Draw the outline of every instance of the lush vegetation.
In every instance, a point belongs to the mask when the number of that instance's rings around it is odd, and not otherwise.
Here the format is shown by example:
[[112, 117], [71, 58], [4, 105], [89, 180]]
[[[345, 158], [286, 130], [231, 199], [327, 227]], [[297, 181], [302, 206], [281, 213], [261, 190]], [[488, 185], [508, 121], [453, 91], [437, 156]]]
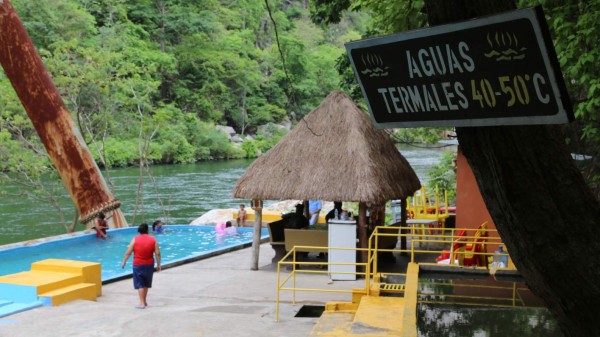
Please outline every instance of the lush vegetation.
[[[142, 161], [153, 163], [187, 163], [216, 158], [254, 157], [274, 146], [286, 131], [277, 125], [283, 122], [294, 124], [318, 104], [329, 91], [341, 88], [361, 102], [362, 98], [343, 48], [346, 41], [422, 27], [426, 22], [422, 1], [338, 0], [270, 0], [266, 1], [184, 0], [52, 0], [11, 0], [42, 57], [82, 134], [99, 165], [104, 167], [134, 165]], [[600, 31], [597, 23], [600, 3], [582, 1], [565, 4], [559, 1], [545, 0], [543, 4], [578, 120], [564, 128], [573, 152], [592, 156], [592, 160], [581, 161], [581, 169], [598, 196], [600, 192], [600, 174], [596, 163], [600, 155], [598, 116], [598, 68], [594, 62], [600, 55], [595, 45]], [[30, 197], [51, 201], [61, 184], [43, 190], [40, 178], [54, 173], [34, 130], [7, 78], [0, 71], [0, 182], [8, 180], [22, 184]], [[440, 129], [403, 129], [391, 134], [398, 143], [433, 142], [440, 138]], [[431, 172], [431, 184], [440, 184], [452, 191], [453, 173], [449, 157]], [[228, 125], [245, 138], [241, 144], [234, 143], [214, 125]], [[520, 0], [519, 6], [533, 5], [530, 0]]]
[[[205, 159], [254, 157], [274, 146], [287, 131], [275, 125], [284, 122], [293, 124], [318, 105], [329, 92], [338, 88], [340, 78], [334, 64], [343, 52], [343, 42], [363, 36], [369, 15], [356, 13], [349, 15], [336, 26], [321, 27], [311, 23], [307, 1], [156, 0], [125, 1], [121, 0], [11, 0], [12, 4], [30, 35], [90, 150], [101, 167], [107, 167], [157, 163], [191, 163]], [[46, 200], [56, 205], [55, 196], [65, 190], [43, 187], [42, 181], [56, 181], [56, 175], [31, 123], [4, 73], [0, 71], [0, 182], [7, 181], [23, 185], [23, 192], [31, 198]], [[244, 138], [242, 145], [233, 142], [214, 125], [228, 125]], [[53, 173], [54, 179], [42, 179]]]
[[[263, 1], [181, 0], [104, 1], [74, 0], [37, 1], [13, 0], [13, 4], [43, 59], [67, 105], [99, 163], [108, 166], [131, 165], [140, 159], [140, 143], [146, 144], [144, 157], [154, 162], [171, 163], [186, 163], [213, 158], [230, 158], [251, 156], [257, 153], [246, 149], [266, 150], [271, 144], [263, 139], [272, 139], [271, 134], [259, 133], [258, 140], [239, 148], [230, 143], [226, 135], [214, 128], [215, 124], [230, 125], [240, 134], [255, 134], [259, 125], [299, 119], [317, 105], [328, 92], [338, 88], [339, 78], [334, 66], [335, 60], [342, 54], [344, 41], [363, 35], [365, 15], [353, 15], [339, 25], [323, 29], [311, 23], [305, 1], [269, 1], [269, 13]], [[0, 75], [0, 126], [4, 141], [27, 142], [26, 148], [39, 148], [32, 127], [5, 77]]]

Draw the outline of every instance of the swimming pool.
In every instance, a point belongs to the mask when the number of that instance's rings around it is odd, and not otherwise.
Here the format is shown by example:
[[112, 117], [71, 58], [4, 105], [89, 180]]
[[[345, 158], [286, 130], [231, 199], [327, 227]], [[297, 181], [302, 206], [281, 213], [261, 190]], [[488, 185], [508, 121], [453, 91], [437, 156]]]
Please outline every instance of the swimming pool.
[[[133, 237], [137, 235], [137, 228], [132, 228], [114, 229], [108, 231], [110, 238], [106, 240], [96, 238], [94, 234], [86, 234], [39, 243], [26, 246], [13, 247], [0, 250], [0, 276], [30, 270], [31, 263], [50, 258], [77, 260], [93, 262], [98, 262], [102, 264], [102, 282], [120, 279], [131, 275], [132, 256], [129, 260], [125, 269], [121, 269], [121, 264], [126, 248]], [[163, 234], [154, 234], [159, 243], [161, 251], [161, 266], [167, 267], [219, 254], [251, 245], [253, 237], [253, 228], [238, 228], [238, 235], [217, 236], [213, 226], [167, 225]], [[268, 238], [268, 231], [264, 228], [261, 232], [261, 240]]]

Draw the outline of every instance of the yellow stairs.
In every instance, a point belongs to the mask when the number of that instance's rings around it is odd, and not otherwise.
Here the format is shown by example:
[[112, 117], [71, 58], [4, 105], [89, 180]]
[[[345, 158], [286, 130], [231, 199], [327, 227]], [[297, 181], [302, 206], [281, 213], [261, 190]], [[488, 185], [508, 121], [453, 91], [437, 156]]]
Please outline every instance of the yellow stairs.
[[0, 298], [16, 302], [25, 302], [40, 301], [46, 306], [54, 306], [78, 299], [95, 300], [102, 293], [101, 272], [101, 263], [56, 259], [48, 259], [31, 264], [31, 270], [10, 275], [0, 276]]
[[[409, 263], [405, 285], [392, 285], [379, 282], [372, 284], [369, 296], [361, 289], [354, 289], [352, 302], [335, 302], [327, 303], [324, 312], [315, 325], [310, 335], [312, 337], [375, 337], [396, 336], [417, 337], [416, 313], [418, 282], [418, 264]], [[405, 297], [389, 297], [379, 296], [381, 291], [397, 293], [402, 293]]]

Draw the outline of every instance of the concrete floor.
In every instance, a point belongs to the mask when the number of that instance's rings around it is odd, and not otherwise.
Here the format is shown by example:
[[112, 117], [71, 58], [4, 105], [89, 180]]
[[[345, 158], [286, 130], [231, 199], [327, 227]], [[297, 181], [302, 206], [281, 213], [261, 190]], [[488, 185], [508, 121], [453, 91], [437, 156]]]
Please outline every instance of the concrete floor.
[[[281, 293], [280, 322], [275, 321], [277, 272], [275, 264], [270, 263], [274, 253], [269, 244], [261, 244], [259, 271], [250, 271], [251, 247], [199, 261], [167, 269], [155, 275], [153, 287], [149, 292], [148, 301], [149, 307], [143, 310], [134, 309], [137, 302], [137, 293], [133, 288], [131, 278], [102, 286], [103, 294], [96, 302], [79, 300], [54, 307], [43, 307], [20, 313], [0, 319], [0, 336], [14, 337], [71, 336], [157, 336], [175, 337], [194, 336], [283, 336], [288, 337], [309, 336], [318, 318], [295, 318], [294, 316], [304, 304], [324, 304], [329, 301], [350, 301], [351, 294], [301, 292], [296, 295], [297, 304], [291, 304], [291, 292]], [[364, 280], [352, 281], [337, 281], [330, 283], [327, 275], [302, 274], [297, 283], [305, 287], [327, 289], [350, 289], [364, 286]]]

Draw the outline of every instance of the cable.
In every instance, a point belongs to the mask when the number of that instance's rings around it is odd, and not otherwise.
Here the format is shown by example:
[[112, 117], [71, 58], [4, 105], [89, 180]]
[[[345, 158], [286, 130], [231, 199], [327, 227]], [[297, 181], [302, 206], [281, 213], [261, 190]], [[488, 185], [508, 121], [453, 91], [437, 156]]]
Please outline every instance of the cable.
[[[287, 81], [290, 88], [289, 93], [286, 89], [285, 91], [291, 106], [296, 106], [297, 109], [298, 107], [297, 101], [295, 97], [295, 91], [290, 77], [288, 73], [284, 55], [281, 46], [276, 22], [272, 15], [272, 12], [268, 0], [265, 0], [265, 4], [270, 18], [274, 27], [275, 35], [279, 53], [282, 60], [282, 64], [285, 76]], [[305, 124], [307, 128], [313, 135], [318, 136], [323, 136], [324, 133], [318, 134], [314, 132], [305, 118], [307, 116], [303, 116], [301, 119]]]

